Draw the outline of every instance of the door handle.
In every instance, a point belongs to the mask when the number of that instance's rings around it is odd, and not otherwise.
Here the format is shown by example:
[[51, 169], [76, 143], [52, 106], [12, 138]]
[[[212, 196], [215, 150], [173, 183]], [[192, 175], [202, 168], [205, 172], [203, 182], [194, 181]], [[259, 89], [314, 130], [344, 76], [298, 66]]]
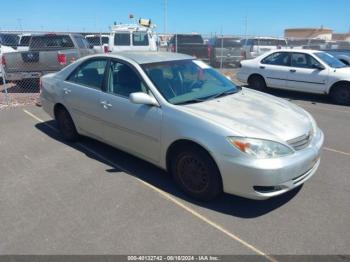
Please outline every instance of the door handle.
[[290, 72], [295, 73], [297, 71], [295, 69], [291, 69]]
[[112, 104], [111, 104], [106, 101], [101, 101], [100, 103], [103, 107], [105, 109], [110, 109], [112, 106]]
[[265, 69], [265, 66], [260, 66], [260, 69]]
[[66, 93], [66, 95], [71, 93], [71, 90], [67, 88], [65, 88], [63, 89], [64, 93], [65, 95]]

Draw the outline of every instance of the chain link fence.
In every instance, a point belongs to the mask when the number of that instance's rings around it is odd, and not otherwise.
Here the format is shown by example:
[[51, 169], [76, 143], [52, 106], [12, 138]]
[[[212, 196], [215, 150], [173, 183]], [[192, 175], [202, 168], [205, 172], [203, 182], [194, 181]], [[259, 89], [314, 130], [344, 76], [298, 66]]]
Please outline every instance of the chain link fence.
[[[0, 109], [13, 106], [39, 103], [40, 85], [40, 76], [58, 71], [81, 57], [96, 53], [103, 53], [108, 51], [109, 33], [94, 33], [34, 32], [16, 31], [18, 32], [2, 31], [0, 35]], [[312, 38], [308, 39], [294, 38], [285, 39], [281, 38], [234, 35], [206, 34], [185, 34], [177, 33], [164, 35], [159, 34], [158, 41], [158, 50], [163, 51], [184, 53], [195, 56], [213, 66], [222, 70], [239, 67], [241, 60], [254, 58], [269, 51], [286, 48], [291, 49], [308, 49], [325, 50], [350, 66], [350, 41], [343, 40], [333, 41]]]

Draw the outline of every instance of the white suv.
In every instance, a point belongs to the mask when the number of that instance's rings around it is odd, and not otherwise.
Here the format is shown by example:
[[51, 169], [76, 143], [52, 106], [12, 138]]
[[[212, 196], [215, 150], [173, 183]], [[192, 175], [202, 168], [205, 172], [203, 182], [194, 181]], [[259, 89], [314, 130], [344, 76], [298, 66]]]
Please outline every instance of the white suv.
[[350, 68], [333, 56], [325, 52], [310, 50], [284, 50], [276, 51], [276, 50], [251, 60], [246, 60], [241, 62], [241, 68], [237, 74], [237, 79], [244, 83], [248, 83], [250, 87], [263, 91], [267, 87], [314, 93], [330, 95], [332, 101], [338, 104], [350, 105]]
[[130, 51], [157, 51], [157, 37], [155, 33], [150, 28], [139, 25], [116, 25], [112, 27], [112, 31], [110, 35], [109, 44], [109, 52]]

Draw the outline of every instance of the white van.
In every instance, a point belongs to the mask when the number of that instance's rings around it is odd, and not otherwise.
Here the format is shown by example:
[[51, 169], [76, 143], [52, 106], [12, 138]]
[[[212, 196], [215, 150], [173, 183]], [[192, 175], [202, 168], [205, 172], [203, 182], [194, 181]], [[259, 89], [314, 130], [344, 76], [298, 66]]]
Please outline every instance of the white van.
[[157, 51], [157, 34], [153, 31], [151, 27], [146, 27], [139, 24], [132, 24], [130, 25], [122, 24], [112, 26], [112, 31], [110, 35], [109, 44], [109, 52], [130, 51]]
[[255, 38], [250, 38], [242, 39], [241, 42], [244, 52], [244, 54], [246, 59], [252, 59], [261, 55], [268, 52], [278, 49], [286, 48], [287, 46], [287, 42], [286, 40], [282, 38], [262, 37], [253, 37]]

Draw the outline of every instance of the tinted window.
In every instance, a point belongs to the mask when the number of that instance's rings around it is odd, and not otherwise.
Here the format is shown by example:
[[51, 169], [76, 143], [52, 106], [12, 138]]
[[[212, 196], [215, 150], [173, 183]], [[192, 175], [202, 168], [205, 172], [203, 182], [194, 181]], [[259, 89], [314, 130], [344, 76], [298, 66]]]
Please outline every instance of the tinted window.
[[20, 40], [19, 46], [29, 46], [29, 41], [30, 43], [31, 36], [22, 36]]
[[311, 56], [307, 54], [301, 53], [292, 53], [291, 58], [291, 64], [293, 67], [306, 68], [310, 68], [310, 69], [319, 67], [320, 65], [320, 63], [315, 59]]
[[19, 36], [12, 34], [0, 34], [0, 44], [7, 46], [13, 46], [13, 47], [18, 45], [19, 40]]
[[290, 57], [289, 53], [285, 52], [277, 52], [268, 56], [261, 61], [261, 63], [266, 64], [274, 65], [289, 66], [290, 64]]
[[133, 32], [133, 36], [132, 34], [133, 40], [133, 45], [136, 46], [147, 46], [149, 45], [149, 41], [147, 32]]
[[128, 33], [116, 33], [114, 39], [114, 45], [119, 46], [130, 46], [130, 34]]
[[101, 89], [102, 87], [107, 61], [108, 60], [102, 59], [96, 59], [88, 61], [81, 66], [76, 69], [69, 77], [67, 80], [68, 81], [87, 86], [97, 89]]
[[30, 44], [30, 48], [33, 49], [61, 49], [74, 48], [74, 45], [69, 35], [47, 35], [45, 36], [33, 36]]
[[[175, 35], [172, 40], [171, 42], [173, 43], [177, 42], [176, 41], [180, 43], [193, 43], [202, 44], [204, 43], [203, 38], [199, 35]], [[177, 40], [176, 39], [177, 36]]]
[[138, 92], [145, 92], [146, 90], [140, 78], [132, 68], [127, 65], [120, 63], [116, 61], [111, 61], [110, 68], [108, 78], [108, 87], [107, 91], [114, 94], [128, 98], [131, 93]]
[[232, 38], [233, 39], [229, 38], [220, 38], [216, 39], [216, 45], [214, 46], [219, 47], [223, 46], [224, 48], [229, 47], [241, 47], [240, 41], [236, 39]]

